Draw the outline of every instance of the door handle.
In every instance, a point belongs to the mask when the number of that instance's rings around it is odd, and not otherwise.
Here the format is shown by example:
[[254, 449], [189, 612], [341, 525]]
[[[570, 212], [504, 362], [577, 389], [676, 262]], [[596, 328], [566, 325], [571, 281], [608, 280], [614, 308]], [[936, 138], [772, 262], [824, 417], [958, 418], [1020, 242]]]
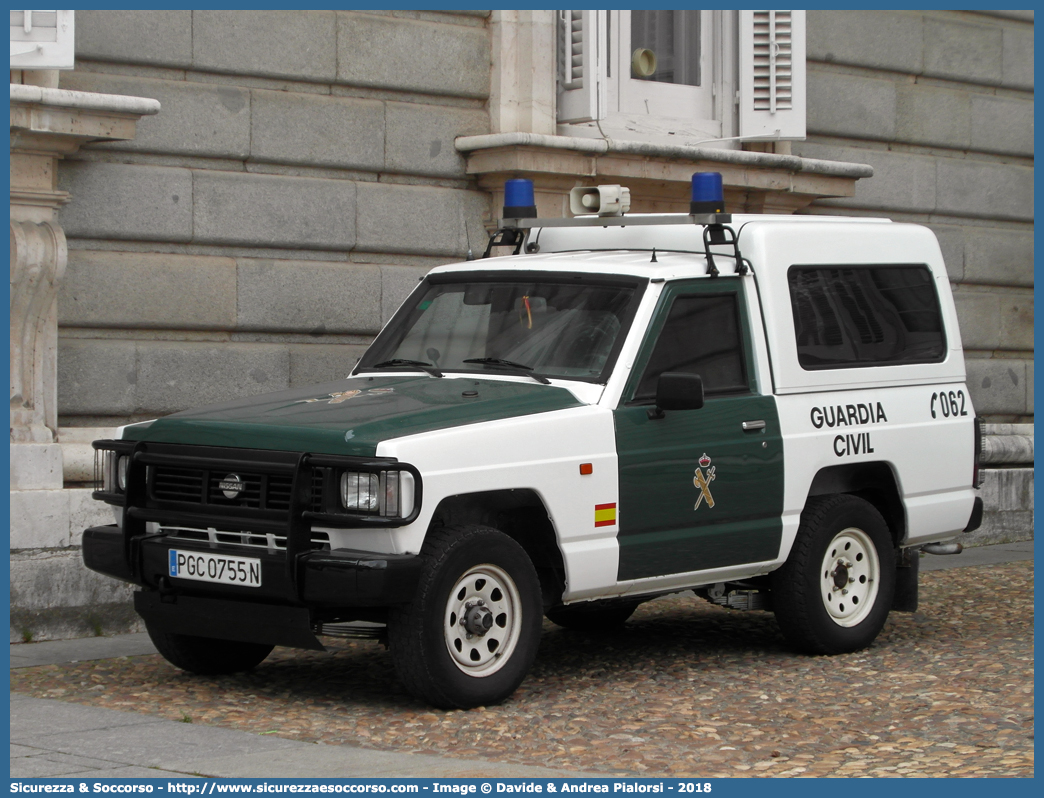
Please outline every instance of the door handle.
[[763, 429], [767, 426], [765, 420], [754, 420], [752, 421], [746, 421], [742, 422], [741, 426], [744, 431], [751, 431]]

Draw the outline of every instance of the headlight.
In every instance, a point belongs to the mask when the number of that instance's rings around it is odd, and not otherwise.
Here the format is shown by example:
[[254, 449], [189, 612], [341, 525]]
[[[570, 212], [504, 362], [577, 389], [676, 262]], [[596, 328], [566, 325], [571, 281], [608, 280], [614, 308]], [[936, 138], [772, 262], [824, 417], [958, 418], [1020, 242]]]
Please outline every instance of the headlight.
[[120, 491], [125, 493], [127, 484], [127, 477], [130, 460], [130, 456], [120, 456], [117, 462], [117, 483]]
[[345, 509], [353, 510], [374, 511], [378, 509], [379, 493], [379, 482], [377, 474], [352, 472], [347, 472], [342, 474], [340, 482], [341, 502]]
[[[102, 491], [106, 493], [115, 493], [115, 474], [116, 456], [115, 452], [107, 450], [103, 450], [98, 452], [102, 460], [101, 465], [102, 487]], [[96, 478], [97, 480], [97, 466], [98, 462], [96, 458]]]

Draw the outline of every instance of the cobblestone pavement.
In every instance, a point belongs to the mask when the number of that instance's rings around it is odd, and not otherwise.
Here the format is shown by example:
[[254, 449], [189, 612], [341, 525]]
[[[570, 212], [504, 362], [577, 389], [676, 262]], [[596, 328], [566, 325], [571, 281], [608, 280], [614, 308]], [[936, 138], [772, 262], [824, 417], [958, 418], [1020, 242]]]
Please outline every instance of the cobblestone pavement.
[[194, 677], [180, 672], [156, 655], [22, 669], [11, 673], [12, 691], [309, 741], [638, 776], [1033, 776], [1033, 562], [922, 573], [920, 612], [892, 615], [878, 642], [864, 652], [828, 658], [799, 656], [786, 649], [770, 613], [726, 611], [691, 597], [673, 597], [644, 605], [620, 633], [598, 636], [565, 631], [546, 623], [538, 662], [516, 695], [500, 706], [463, 712], [436, 712], [406, 696], [395, 679], [388, 651], [371, 641], [334, 642], [333, 655], [279, 649], [253, 673], [221, 678]]

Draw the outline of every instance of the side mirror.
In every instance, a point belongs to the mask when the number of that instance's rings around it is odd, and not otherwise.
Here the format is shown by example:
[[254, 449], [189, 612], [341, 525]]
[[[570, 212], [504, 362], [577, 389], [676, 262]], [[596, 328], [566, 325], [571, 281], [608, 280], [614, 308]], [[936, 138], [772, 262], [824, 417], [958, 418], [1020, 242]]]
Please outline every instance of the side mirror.
[[660, 375], [657, 382], [655, 402], [655, 411], [650, 411], [650, 418], [662, 418], [664, 410], [690, 410], [699, 409], [704, 406], [704, 389], [702, 379], [699, 375], [667, 372]]

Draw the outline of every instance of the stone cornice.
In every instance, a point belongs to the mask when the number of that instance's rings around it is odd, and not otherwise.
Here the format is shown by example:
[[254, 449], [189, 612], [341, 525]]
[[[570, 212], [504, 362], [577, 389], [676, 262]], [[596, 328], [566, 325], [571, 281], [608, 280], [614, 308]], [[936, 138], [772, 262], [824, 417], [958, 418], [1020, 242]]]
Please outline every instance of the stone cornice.
[[459, 137], [455, 141], [456, 150], [464, 153], [507, 147], [526, 147], [565, 150], [594, 155], [614, 154], [640, 156], [650, 158], [710, 162], [814, 174], [855, 179], [872, 177], [874, 168], [865, 164], [827, 161], [787, 155], [682, 145], [672, 145], [626, 140], [557, 136], [520, 132]]
[[103, 113], [132, 115], [136, 117], [157, 114], [160, 110], [160, 103], [156, 99], [65, 90], [24, 84], [10, 84], [10, 101], [12, 105], [16, 103], [42, 105], [55, 108], [87, 110]]
[[492, 193], [494, 207], [501, 206], [504, 180], [521, 176], [533, 180], [539, 215], [567, 216], [569, 191], [573, 186], [587, 184], [619, 184], [630, 188], [632, 212], [668, 212], [688, 207], [691, 179], [694, 171], [717, 171], [722, 175], [727, 209], [736, 212], [759, 213], [793, 213], [824, 197], [853, 197], [856, 180], [873, 176], [873, 168], [864, 164], [820, 160], [781, 154], [621, 140], [573, 137], [518, 132], [462, 137], [455, 140], [456, 149], [465, 155], [467, 173], [477, 179], [478, 186]]

